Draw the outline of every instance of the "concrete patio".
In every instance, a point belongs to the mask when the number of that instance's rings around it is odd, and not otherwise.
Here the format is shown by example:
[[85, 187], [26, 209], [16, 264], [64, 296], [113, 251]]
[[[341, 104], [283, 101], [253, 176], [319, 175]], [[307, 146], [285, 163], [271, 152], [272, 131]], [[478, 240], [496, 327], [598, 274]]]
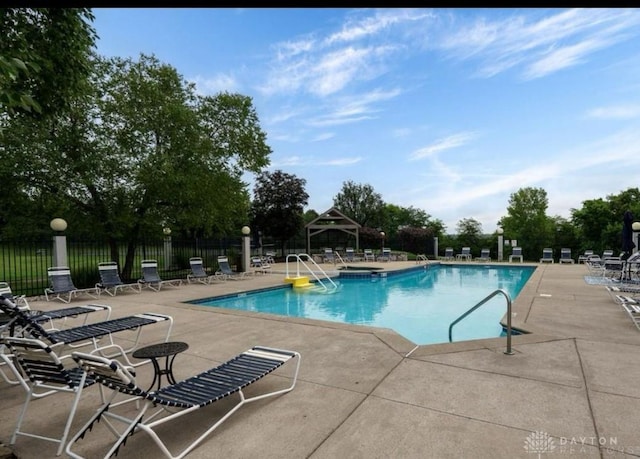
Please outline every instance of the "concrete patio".
[[[284, 266], [275, 266], [275, 273], [209, 285], [195, 284], [163, 289], [159, 292], [125, 293], [72, 304], [104, 303], [113, 307], [113, 317], [151, 311], [172, 315], [175, 321], [171, 340], [188, 342], [189, 349], [176, 357], [174, 369], [179, 380], [219, 364], [256, 344], [299, 351], [302, 356], [298, 385], [290, 393], [244, 406], [187, 457], [192, 458], [403, 458], [500, 458], [565, 457], [623, 458], [640, 457], [640, 333], [620, 306], [614, 303], [603, 285], [588, 285], [583, 278], [589, 273], [584, 265], [543, 264], [538, 267], [513, 305], [513, 325], [532, 333], [513, 337], [513, 355], [506, 355], [506, 338], [422, 346], [406, 356], [416, 346], [390, 330], [189, 305], [185, 301], [284, 283]], [[174, 452], [181, 449], [230, 404], [225, 399], [162, 428]], [[70, 395], [58, 395], [33, 402], [26, 426], [41, 432], [58, 432], [65, 419]], [[0, 443], [8, 444], [25, 391], [0, 380]], [[54, 457], [57, 445], [21, 436], [7, 452], [21, 459]], [[160, 451], [146, 435], [137, 432], [119, 452], [118, 458], [160, 457]], [[92, 459], [103, 453], [112, 439], [100, 425], [82, 441], [80, 450]], [[99, 390], [93, 386], [84, 393], [72, 431], [76, 431], [99, 405]], [[251, 393], [283, 383], [286, 367], [250, 386]], [[159, 341], [161, 328], [146, 327], [143, 337], [145, 344]], [[62, 303], [31, 299], [31, 309], [57, 309]], [[137, 368], [143, 385], [151, 382], [151, 364]], [[379, 263], [387, 270], [415, 266], [414, 262]]]

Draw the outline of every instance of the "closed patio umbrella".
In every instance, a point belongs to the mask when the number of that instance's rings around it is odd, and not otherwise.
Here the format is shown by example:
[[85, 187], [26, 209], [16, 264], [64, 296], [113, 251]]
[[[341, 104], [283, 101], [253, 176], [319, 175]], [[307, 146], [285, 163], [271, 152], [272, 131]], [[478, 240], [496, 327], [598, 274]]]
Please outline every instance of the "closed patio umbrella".
[[632, 230], [633, 215], [631, 211], [627, 210], [624, 214], [623, 220], [622, 241], [622, 250], [624, 253], [623, 258], [627, 259], [631, 254], [635, 245], [633, 241], [633, 228]]

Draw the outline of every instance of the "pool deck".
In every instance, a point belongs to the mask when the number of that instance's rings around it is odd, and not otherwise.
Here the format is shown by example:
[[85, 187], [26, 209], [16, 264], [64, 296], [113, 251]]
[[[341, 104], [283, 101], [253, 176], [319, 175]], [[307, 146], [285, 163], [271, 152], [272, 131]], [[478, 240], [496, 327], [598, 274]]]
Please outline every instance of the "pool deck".
[[[506, 355], [506, 337], [417, 347], [390, 330], [189, 305], [181, 302], [284, 283], [284, 266], [276, 266], [274, 273], [209, 285], [195, 284], [163, 288], [160, 292], [126, 293], [86, 301], [76, 300], [71, 304], [105, 303], [113, 307], [113, 317], [151, 311], [172, 315], [175, 319], [171, 340], [188, 342], [189, 349], [176, 357], [174, 371], [180, 380], [216, 365], [253, 346], [262, 345], [299, 351], [302, 357], [298, 383], [292, 392], [246, 405], [236, 412], [187, 457], [192, 458], [387, 458], [511, 458], [555, 457], [640, 458], [640, 331], [602, 285], [588, 285], [583, 278], [589, 273], [584, 265], [539, 264], [513, 306], [512, 325], [532, 332], [512, 338], [513, 355]], [[195, 432], [230, 407], [226, 399], [166, 425], [161, 429], [174, 451], [188, 444]], [[33, 403], [25, 424], [45, 433], [60, 431], [71, 396], [59, 394]], [[0, 442], [7, 445], [24, 395], [24, 390], [0, 380]], [[21, 436], [3, 457], [10, 457], [11, 451], [20, 459], [55, 457], [56, 444]], [[119, 452], [117, 458], [160, 458], [159, 450], [146, 434], [136, 433]], [[81, 442], [86, 457], [97, 457], [111, 439], [100, 425]], [[99, 404], [99, 390], [93, 386], [84, 393], [72, 431], [78, 428]], [[286, 366], [249, 387], [249, 392], [283, 383]], [[145, 344], [161, 340], [161, 327], [150, 326], [142, 333]], [[56, 309], [64, 305], [33, 298], [31, 309]], [[137, 368], [143, 387], [151, 381], [151, 364]], [[414, 262], [374, 263], [391, 270], [414, 266]]]

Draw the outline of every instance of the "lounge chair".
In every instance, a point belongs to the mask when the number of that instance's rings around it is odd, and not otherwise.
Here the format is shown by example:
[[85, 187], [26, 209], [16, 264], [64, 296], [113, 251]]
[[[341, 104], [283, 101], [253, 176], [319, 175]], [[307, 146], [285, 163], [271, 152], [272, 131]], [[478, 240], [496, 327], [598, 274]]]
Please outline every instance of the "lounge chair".
[[513, 260], [517, 258], [522, 264], [523, 260], [522, 247], [513, 247], [512, 252], [512, 253], [509, 257], [509, 263], [513, 262]]
[[451, 247], [446, 247], [445, 252], [443, 259], [443, 260], [448, 261], [453, 261], [454, 259], [454, 249]]
[[251, 266], [254, 270], [254, 274], [267, 274], [271, 272], [271, 266], [267, 263], [260, 257], [252, 257], [251, 260]]
[[594, 251], [592, 250], [585, 250], [584, 254], [578, 256], [578, 263], [585, 263], [593, 254], [594, 256]]
[[21, 308], [26, 309], [30, 309], [28, 301], [25, 295], [14, 295], [9, 284], [6, 282], [0, 282], [0, 295], [1, 295], [20, 306]]
[[483, 248], [482, 250], [481, 248], [481, 254], [480, 256], [475, 258], [475, 260], [480, 261], [491, 261], [490, 251], [491, 250], [487, 248]]
[[82, 294], [86, 294], [92, 298], [97, 298], [99, 294], [97, 289], [95, 287], [91, 288], [81, 289], [76, 288], [72, 279], [70, 269], [67, 267], [50, 267], [47, 272], [50, 286], [44, 290], [46, 300], [49, 301], [53, 299], [57, 299], [65, 303], [69, 303], [74, 298]]
[[335, 256], [332, 248], [326, 248], [324, 249], [323, 258], [323, 263], [334, 263], [335, 265]]
[[611, 256], [606, 258], [602, 260], [602, 270], [601, 272], [603, 277], [610, 278], [612, 279], [617, 277], [621, 281], [624, 273], [625, 261], [619, 257], [615, 257]]
[[355, 262], [356, 261], [355, 252], [353, 248], [351, 247], [347, 247], [345, 250], [345, 261], [351, 263]]
[[624, 309], [631, 319], [634, 325], [640, 330], [640, 307], [638, 304], [628, 303], [622, 303], [621, 305], [623, 309]]
[[158, 264], [156, 260], [142, 260], [141, 265], [143, 278], [138, 280], [139, 285], [140, 283], [141, 288], [145, 286], [155, 291], [159, 291], [163, 285], [176, 286], [182, 285], [182, 280], [180, 279], [162, 280], [158, 272]]
[[571, 249], [569, 248], [562, 248], [561, 251], [561, 255], [559, 259], [559, 263], [569, 263], [573, 265], [574, 261], [571, 255]]
[[219, 278], [226, 280], [230, 279], [233, 280], [240, 280], [245, 279], [246, 272], [234, 272], [231, 268], [229, 262], [228, 257], [224, 256], [218, 256], [218, 265], [219, 267], [215, 274]]
[[191, 273], [187, 275], [187, 283], [198, 282], [204, 284], [209, 284], [216, 278], [215, 274], [208, 274], [205, 269], [203, 263], [203, 259], [200, 257], [193, 257], [189, 260], [191, 271]]
[[391, 261], [391, 249], [389, 248], [383, 247], [381, 253], [378, 257], [378, 261], [384, 262], [388, 262]]
[[553, 264], [554, 263], [553, 254], [553, 249], [551, 248], [544, 248], [543, 251], [543, 255], [541, 259], [540, 258], [540, 263], [543, 263], [548, 262]]
[[[93, 385], [96, 381], [87, 375], [81, 368], [75, 365], [65, 366], [63, 357], [59, 357], [50, 346], [40, 340], [14, 337], [2, 338], [3, 343], [9, 349], [18, 366], [22, 370], [22, 374], [14, 371], [26, 393], [26, 397], [18, 417], [17, 423], [10, 440], [10, 445], [14, 445], [18, 435], [58, 443], [56, 457], [62, 453], [84, 388]], [[56, 438], [42, 435], [41, 433], [29, 432], [22, 429], [31, 400], [47, 397], [58, 393], [70, 393], [74, 394], [61, 436]], [[49, 456], [45, 451], [41, 451], [43, 456]], [[39, 424], [34, 422], [34, 426]]]
[[456, 259], [458, 260], [462, 260], [469, 261], [472, 259], [471, 251], [470, 247], [463, 247], [461, 253], [456, 255]]
[[613, 250], [608, 249], [603, 251], [602, 258], [604, 260], [608, 258], [610, 258], [614, 256], [613, 253], [614, 253]]
[[[131, 434], [142, 431], [148, 434], [167, 458], [182, 458], [188, 454], [244, 404], [289, 392], [295, 387], [300, 364], [300, 353], [292, 351], [256, 346], [214, 368], [150, 393], [139, 387], [133, 375], [119, 361], [106, 359], [95, 355], [75, 352], [73, 357], [81, 368], [85, 370], [89, 376], [113, 391], [111, 395], [89, 420], [70, 440], [64, 452], [74, 458], [82, 458], [73, 449], [77, 441], [93, 431], [98, 431], [97, 424], [103, 417], [108, 426], [118, 423], [125, 425], [118, 432], [118, 437], [104, 457], [116, 455], [125, 442], [134, 443], [137, 436], [128, 439]], [[165, 440], [155, 429], [167, 422], [171, 422], [223, 399], [237, 393], [240, 399], [222, 417], [214, 416], [206, 431], [198, 436], [180, 452], [172, 453], [166, 442], [171, 439], [171, 430], [165, 430]], [[283, 388], [246, 397], [244, 389], [295, 358], [296, 364], [290, 377], [291, 383]], [[134, 402], [136, 410], [119, 414], [118, 407]], [[174, 424], [174, 428], [190, 429], [188, 420], [184, 419]], [[115, 402], [116, 397], [121, 393], [128, 397], [125, 401]], [[200, 423], [206, 417], [200, 417]]]
[[140, 283], [126, 284], [121, 280], [119, 273], [118, 264], [115, 262], [102, 262], [98, 264], [98, 270], [101, 278], [100, 282], [95, 285], [99, 296], [103, 291], [111, 296], [115, 296], [119, 290], [130, 290], [136, 293], [141, 293], [141, 287]]
[[364, 249], [364, 261], [375, 261], [375, 257], [373, 253], [372, 249]]
[[[38, 319], [34, 319], [27, 313], [21, 310], [12, 302], [0, 296], [0, 310], [9, 316], [19, 329], [22, 336], [43, 340], [49, 345], [64, 344], [71, 348], [76, 348], [93, 344], [95, 350], [116, 349], [115, 354], [125, 356], [134, 350], [140, 341], [143, 326], [167, 321], [168, 326], [164, 340], [168, 341], [173, 326], [173, 318], [167, 315], [148, 312], [69, 328], [48, 330], [43, 327]], [[135, 332], [135, 337], [128, 336], [129, 348], [124, 348], [116, 344], [112, 334], [124, 331]], [[100, 343], [102, 338], [107, 338], [108, 344]]]
[[271, 265], [275, 264], [275, 261], [276, 253], [272, 251], [269, 251], [265, 252], [265, 262]]

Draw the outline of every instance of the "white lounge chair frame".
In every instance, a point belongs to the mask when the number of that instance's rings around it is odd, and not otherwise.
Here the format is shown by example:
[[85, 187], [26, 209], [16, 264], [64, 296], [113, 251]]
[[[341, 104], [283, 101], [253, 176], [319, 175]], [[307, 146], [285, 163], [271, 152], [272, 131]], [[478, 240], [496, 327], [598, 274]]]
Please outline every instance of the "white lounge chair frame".
[[193, 257], [189, 260], [191, 271], [191, 273], [187, 275], [187, 282], [189, 283], [196, 282], [204, 284], [209, 284], [216, 278], [215, 274], [208, 274], [204, 268], [203, 259], [200, 257]]
[[[147, 392], [138, 386], [133, 375], [118, 360], [110, 360], [94, 355], [75, 352], [72, 357], [89, 375], [105, 386], [113, 390], [112, 394], [81, 429], [71, 438], [64, 452], [74, 458], [83, 458], [72, 449], [75, 443], [93, 429], [96, 422], [104, 420], [104, 425], [116, 436], [116, 440], [104, 457], [115, 455], [127, 440], [134, 442], [127, 437], [137, 431], [142, 431], [150, 436], [167, 458], [182, 458], [194, 449], [235, 412], [247, 403], [286, 393], [295, 388], [301, 359], [298, 352], [260, 346], [256, 346], [218, 366], [187, 379], [151, 392]], [[158, 426], [182, 417], [234, 394], [238, 394], [240, 400], [235, 405], [185, 448], [174, 456], [168, 446], [155, 430]], [[290, 377], [291, 383], [284, 388], [246, 398], [243, 389], [280, 367], [293, 358], [297, 362]], [[117, 408], [133, 402], [140, 407], [137, 412], [129, 416], [119, 413]], [[121, 393], [129, 397], [116, 403], [115, 398]], [[116, 421], [119, 425], [124, 424], [124, 430], [115, 428]], [[180, 427], [189, 429], [189, 424], [185, 421]]]
[[364, 253], [363, 251], [364, 257], [364, 261], [375, 261], [375, 257], [373, 253], [372, 249], [364, 249]]
[[[59, 357], [50, 346], [39, 340], [13, 337], [5, 337], [2, 341], [10, 350], [27, 379], [23, 378], [12, 365], [13, 370], [27, 394], [19, 415], [16, 426], [10, 440], [10, 444], [14, 446], [18, 435], [53, 442], [59, 445], [55, 455], [58, 456], [62, 453], [84, 388], [94, 384], [94, 380], [87, 377], [86, 373], [80, 368], [74, 365], [66, 368], [63, 361], [64, 357]], [[67, 419], [61, 436], [57, 438], [45, 436], [32, 432], [28, 432], [22, 429], [31, 400], [47, 397], [58, 393], [69, 393], [74, 394]]]
[[232, 270], [227, 256], [218, 256], [218, 260], [217, 258], [219, 268], [216, 272], [215, 275], [224, 280], [240, 280], [245, 279], [246, 272], [235, 272]]
[[520, 247], [513, 247], [512, 252], [512, 253], [509, 257], [509, 263], [513, 262], [514, 259], [518, 258], [520, 263], [524, 262], [523, 261], [522, 248]]
[[540, 258], [540, 263], [549, 262], [553, 264], [554, 263], [553, 254], [553, 249], [551, 248], [544, 248], [543, 251], [543, 255], [541, 259]]
[[481, 254], [480, 256], [475, 258], [475, 260], [480, 261], [491, 262], [490, 249], [486, 248], [482, 248], [484, 249], [481, 249]]
[[[167, 329], [164, 341], [168, 341], [172, 330], [173, 318], [167, 315], [149, 312], [98, 322], [70, 328], [48, 330], [43, 327], [37, 319], [33, 319], [25, 311], [21, 311], [15, 304], [0, 296], [0, 310], [10, 316], [12, 321], [20, 327], [20, 333], [24, 336], [42, 340], [51, 346], [60, 343], [64, 344], [70, 348], [77, 348], [91, 345], [103, 355], [107, 349], [116, 349], [110, 356], [122, 356], [126, 358], [126, 354], [133, 352], [139, 343], [144, 326], [163, 322], [167, 322]], [[135, 333], [135, 337], [127, 336], [129, 347], [124, 348], [115, 342], [113, 334], [125, 331]], [[136, 365], [126, 362], [132, 367], [141, 365], [149, 361], [145, 360]], [[107, 340], [108, 344], [100, 343], [103, 339]], [[102, 305], [88, 305], [93, 306], [102, 307]]]
[[569, 248], [562, 248], [561, 251], [561, 255], [559, 259], [559, 264], [566, 263], [574, 264], [575, 261], [573, 259], [571, 255], [571, 249]]
[[51, 286], [44, 289], [45, 297], [47, 301], [55, 299], [59, 300], [65, 303], [69, 303], [72, 299], [84, 293], [92, 298], [97, 298], [99, 295], [98, 291], [95, 287], [91, 288], [81, 289], [76, 288], [72, 280], [71, 273], [69, 267], [59, 266], [54, 267], [49, 267], [47, 273]]
[[166, 285], [173, 286], [182, 286], [182, 279], [176, 279], [164, 280], [159, 276], [158, 269], [158, 264], [156, 260], [142, 260], [141, 265], [143, 277], [137, 281], [142, 288], [146, 286], [150, 289], [157, 292], [161, 290], [162, 286]]
[[470, 247], [462, 247], [462, 249], [461, 253], [456, 255], [456, 260], [463, 260], [470, 261], [472, 256]]
[[99, 295], [103, 292], [111, 296], [115, 296], [119, 290], [130, 290], [136, 293], [141, 293], [141, 286], [139, 283], [125, 284], [121, 279], [119, 273], [119, 268], [117, 262], [102, 262], [98, 264], [98, 268], [101, 279], [100, 283], [96, 283], [96, 289]]

